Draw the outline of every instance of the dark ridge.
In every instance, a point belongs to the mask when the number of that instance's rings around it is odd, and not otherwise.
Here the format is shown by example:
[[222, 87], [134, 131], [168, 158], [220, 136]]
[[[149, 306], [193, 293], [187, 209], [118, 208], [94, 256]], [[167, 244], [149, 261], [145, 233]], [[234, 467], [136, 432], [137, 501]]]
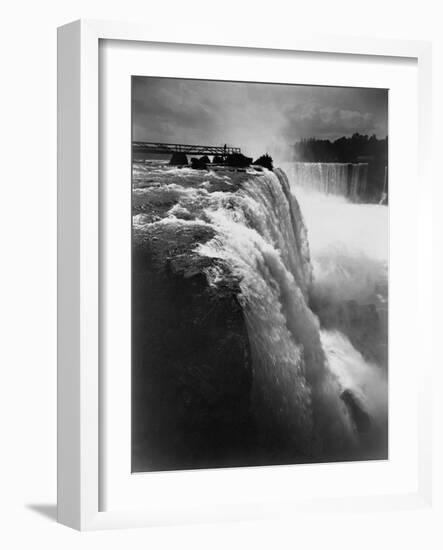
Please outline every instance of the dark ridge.
[[[132, 359], [132, 468], [134, 472], [218, 467], [243, 465], [253, 460], [256, 437], [256, 426], [250, 410], [250, 397], [252, 382], [252, 369], [248, 336], [242, 308], [238, 302], [238, 282], [219, 261], [195, 255], [192, 251], [196, 244], [212, 238], [212, 233], [205, 228], [185, 232], [181, 229], [161, 234], [153, 233], [133, 246], [132, 273], [133, 296]], [[223, 284], [215, 289], [208, 285], [204, 270], [212, 266], [226, 271]]]

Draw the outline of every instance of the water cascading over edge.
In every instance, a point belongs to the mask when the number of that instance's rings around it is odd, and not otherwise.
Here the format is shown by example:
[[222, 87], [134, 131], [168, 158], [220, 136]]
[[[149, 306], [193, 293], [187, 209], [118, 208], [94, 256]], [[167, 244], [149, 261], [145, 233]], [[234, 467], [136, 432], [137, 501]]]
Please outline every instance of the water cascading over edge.
[[349, 163], [334, 163], [294, 162], [287, 166], [294, 184], [306, 189], [329, 195], [333, 195], [345, 197], [353, 202], [357, 202], [366, 194], [368, 170], [368, 164], [364, 163], [351, 164]]
[[[239, 280], [241, 292], [239, 298], [244, 310], [252, 350], [254, 375], [253, 379], [252, 406], [262, 428], [263, 445], [270, 447], [286, 448], [293, 454], [295, 449], [300, 459], [327, 457], [331, 459], [351, 444], [354, 436], [346, 408], [340, 397], [340, 387], [328, 367], [320, 336], [319, 321], [309, 308], [308, 299], [312, 276], [306, 230], [298, 203], [291, 193], [287, 178], [282, 170], [247, 178], [236, 192], [226, 194], [208, 203], [204, 211], [205, 218], [216, 231], [212, 239], [198, 247], [199, 254], [221, 260]], [[211, 268], [207, 272], [209, 283], [217, 286], [223, 279], [223, 274]]]

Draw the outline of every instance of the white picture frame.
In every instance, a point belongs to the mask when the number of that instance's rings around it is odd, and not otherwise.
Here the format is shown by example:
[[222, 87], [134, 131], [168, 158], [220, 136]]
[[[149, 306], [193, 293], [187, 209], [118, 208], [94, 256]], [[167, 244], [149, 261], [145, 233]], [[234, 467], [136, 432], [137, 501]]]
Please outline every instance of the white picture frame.
[[[100, 504], [100, 491], [102, 459], [101, 426], [103, 409], [101, 405], [100, 311], [101, 291], [99, 283], [101, 259], [99, 213], [101, 209], [99, 166], [100, 143], [99, 44], [101, 40], [192, 45], [203, 49], [216, 46], [237, 49], [266, 49], [278, 52], [330, 53], [339, 56], [386, 56], [394, 59], [411, 58], [418, 64], [418, 148], [419, 238], [424, 242], [431, 242], [430, 212], [432, 203], [429, 160], [431, 116], [430, 108], [431, 48], [429, 43], [420, 42], [321, 37], [300, 34], [295, 37], [270, 35], [266, 37], [252, 29], [243, 36], [226, 36], [222, 28], [217, 36], [204, 30], [189, 37], [185, 26], [163, 30], [138, 24], [95, 21], [78, 21], [59, 28], [58, 38], [58, 282], [58, 519], [60, 523], [82, 530], [291, 515], [300, 509], [300, 503], [267, 497], [246, 506], [235, 506], [236, 496], [223, 506], [204, 502], [190, 509], [167, 507], [123, 507], [102, 511]], [[364, 510], [430, 506], [432, 494], [431, 463], [431, 347], [428, 340], [427, 353], [418, 382], [418, 467], [416, 488], [412, 491], [373, 496], [365, 495], [304, 499], [303, 509], [313, 511], [325, 510], [332, 505], [335, 510], [360, 509]], [[428, 296], [420, 294], [421, 314], [425, 315], [432, 297], [428, 288]], [[426, 254], [432, 254], [429, 248], [423, 248], [420, 264], [426, 265]]]

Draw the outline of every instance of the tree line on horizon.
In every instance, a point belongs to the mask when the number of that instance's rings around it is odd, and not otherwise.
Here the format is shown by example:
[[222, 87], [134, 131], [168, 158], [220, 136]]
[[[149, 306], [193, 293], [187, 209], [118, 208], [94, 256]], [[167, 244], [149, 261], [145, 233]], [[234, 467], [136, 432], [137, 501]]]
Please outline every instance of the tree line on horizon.
[[387, 165], [388, 155], [388, 138], [378, 139], [375, 134], [370, 136], [355, 133], [350, 137], [341, 137], [333, 141], [326, 139], [309, 138], [300, 140], [294, 144], [294, 159], [303, 162], [334, 162], [343, 163], [374, 162]]

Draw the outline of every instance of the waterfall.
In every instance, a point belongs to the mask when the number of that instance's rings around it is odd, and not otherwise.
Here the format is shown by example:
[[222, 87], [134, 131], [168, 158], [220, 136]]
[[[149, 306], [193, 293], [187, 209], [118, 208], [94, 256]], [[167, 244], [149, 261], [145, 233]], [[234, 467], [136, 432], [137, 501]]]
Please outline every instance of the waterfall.
[[[308, 304], [308, 294], [312, 281], [312, 274], [306, 230], [298, 203], [290, 191], [288, 180], [281, 170], [258, 177], [252, 177], [242, 182], [240, 189], [229, 199], [229, 208], [224, 204], [210, 204], [205, 210], [206, 217], [216, 230], [215, 238], [197, 248], [200, 254], [222, 260], [240, 280], [241, 295], [240, 300], [244, 308], [252, 350], [254, 370], [253, 393], [253, 407], [262, 427], [265, 441], [271, 445], [277, 440], [306, 457], [332, 456], [351, 444], [354, 437], [345, 405], [341, 399], [338, 380], [331, 372], [322, 346], [319, 323]], [[210, 270], [207, 275], [211, 284], [218, 284], [222, 279], [221, 274]]]
[[[169, 235], [171, 227], [188, 242], [190, 234], [211, 236], [202, 242], [197, 239], [189, 254], [213, 261], [201, 263], [209, 286], [222, 290], [232, 276], [239, 284], [238, 300], [243, 310], [252, 354], [252, 378], [251, 409], [257, 421], [260, 443], [269, 462], [274, 454], [277, 462], [333, 460], [386, 456], [387, 412], [387, 375], [374, 363], [387, 354], [379, 340], [380, 319], [387, 324], [387, 283], [384, 251], [369, 249], [386, 238], [374, 239], [374, 227], [383, 230], [386, 209], [373, 205], [353, 204], [324, 194], [342, 195], [356, 200], [364, 190], [366, 165], [322, 164], [294, 163], [289, 166], [290, 180], [282, 170], [256, 172], [251, 169], [247, 173], [199, 171], [190, 169], [135, 167], [133, 205], [139, 209], [132, 220], [135, 238], [149, 233], [157, 240], [163, 230]], [[367, 236], [364, 253], [350, 254], [346, 246], [336, 247], [334, 239], [348, 244]], [[313, 197], [303, 197], [306, 186], [323, 192]], [[355, 230], [360, 220], [368, 220], [365, 232]]]
[[312, 190], [329, 195], [343, 196], [354, 202], [358, 202], [366, 192], [367, 182], [368, 164], [364, 163], [353, 164], [337, 163], [319, 163], [296, 162], [289, 164], [287, 168], [290, 174], [294, 184]]

